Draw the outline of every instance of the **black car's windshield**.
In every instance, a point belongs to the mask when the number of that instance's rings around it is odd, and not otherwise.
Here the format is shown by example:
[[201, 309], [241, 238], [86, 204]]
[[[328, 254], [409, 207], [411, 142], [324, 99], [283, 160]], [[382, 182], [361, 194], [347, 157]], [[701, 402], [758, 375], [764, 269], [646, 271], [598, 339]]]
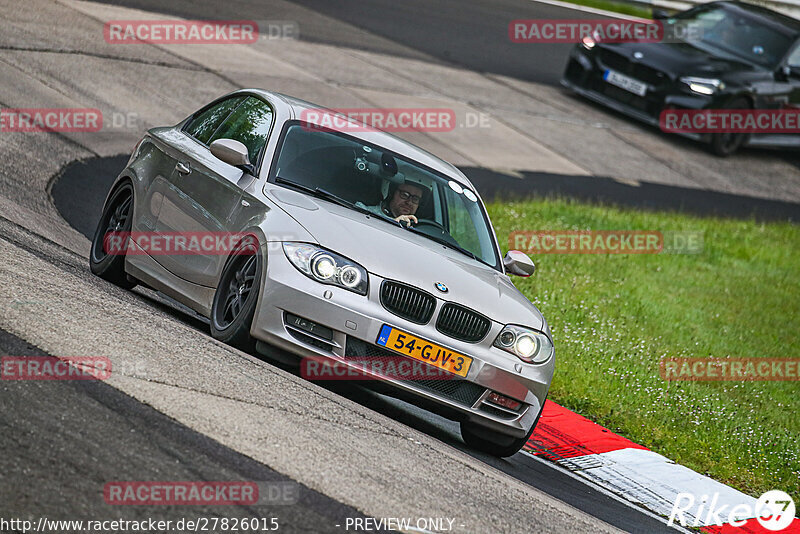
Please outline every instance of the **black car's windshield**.
[[676, 17], [666, 20], [667, 24], [679, 24], [688, 29], [687, 35], [691, 37], [692, 42], [716, 49], [751, 63], [769, 67], [775, 66], [787, 52], [792, 43], [790, 37], [779, 32], [775, 29], [737, 10], [720, 6], [708, 6], [686, 12]]
[[412, 216], [417, 221], [410, 226], [414, 232], [446, 245], [493, 267], [498, 268], [499, 262], [490, 228], [483, 207], [474, 192], [454, 181], [438, 175], [418, 164], [391, 153], [378, 146], [372, 145], [338, 132], [313, 128], [303, 124], [293, 124], [288, 127], [283, 140], [273, 174], [279, 182], [297, 185], [302, 190], [323, 198], [327, 197], [338, 204], [394, 221], [400, 215]]

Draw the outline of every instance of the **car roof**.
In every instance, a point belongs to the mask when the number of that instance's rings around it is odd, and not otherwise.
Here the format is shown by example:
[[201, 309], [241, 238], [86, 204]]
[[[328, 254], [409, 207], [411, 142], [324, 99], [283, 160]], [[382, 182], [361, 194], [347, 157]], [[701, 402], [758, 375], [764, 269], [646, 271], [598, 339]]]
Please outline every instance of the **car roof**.
[[[396, 136], [386, 132], [370, 128], [364, 131], [347, 131], [343, 133], [385, 148], [430, 168], [468, 187], [477, 193], [475, 187], [471, 182], [458, 168], [425, 150]], [[294, 97], [280, 93], [256, 89], [247, 89], [242, 91], [259, 94], [272, 100], [278, 99], [284, 102], [292, 118], [298, 119], [302, 116], [304, 111], [330, 111], [335, 114], [335, 110]], [[353, 124], [363, 128], [363, 123], [352, 119], [347, 119]]]
[[705, 6], [719, 6], [739, 13], [751, 19], [756, 20], [776, 30], [785, 35], [796, 36], [800, 35], [800, 20], [794, 18], [762, 6], [735, 1], [720, 1], [700, 5]]

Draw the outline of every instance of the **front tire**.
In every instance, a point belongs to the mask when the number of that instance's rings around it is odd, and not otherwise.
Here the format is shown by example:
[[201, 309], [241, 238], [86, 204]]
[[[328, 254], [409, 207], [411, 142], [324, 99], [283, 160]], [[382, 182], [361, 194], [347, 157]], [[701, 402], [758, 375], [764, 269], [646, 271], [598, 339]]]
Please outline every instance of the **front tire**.
[[494, 456], [503, 458], [511, 456], [520, 450], [527, 442], [533, 432], [535, 425], [533, 425], [530, 431], [525, 437], [517, 438], [489, 430], [483, 427], [465, 422], [461, 422], [460, 426], [462, 438], [467, 445], [471, 448]]
[[131, 289], [137, 285], [136, 281], [127, 275], [124, 268], [125, 260], [125, 253], [108, 253], [106, 249], [106, 236], [110, 233], [120, 233], [124, 236], [129, 235], [132, 227], [134, 194], [133, 185], [129, 182], [125, 182], [113, 192], [105, 206], [99, 222], [91, 245], [89, 262], [92, 273], [124, 289]]
[[213, 300], [210, 321], [212, 337], [247, 352], [253, 352], [255, 348], [255, 340], [249, 335], [255, 311], [263, 268], [261, 256], [257, 245], [251, 243], [243, 246], [232, 255], [224, 268]]
[[511, 456], [520, 450], [527, 442], [534, 431], [541, 417], [546, 398], [530, 430], [526, 436], [521, 438], [517, 438], [495, 432], [480, 426], [463, 421], [460, 424], [462, 438], [469, 447], [494, 456], [503, 458]]
[[[737, 151], [745, 142], [749, 135], [748, 133], [720, 132], [711, 134], [711, 149], [714, 154], [721, 157], [728, 157]], [[750, 104], [748, 100], [744, 98], [737, 98], [726, 104], [725, 109], [734, 109], [739, 110], [750, 109]]]

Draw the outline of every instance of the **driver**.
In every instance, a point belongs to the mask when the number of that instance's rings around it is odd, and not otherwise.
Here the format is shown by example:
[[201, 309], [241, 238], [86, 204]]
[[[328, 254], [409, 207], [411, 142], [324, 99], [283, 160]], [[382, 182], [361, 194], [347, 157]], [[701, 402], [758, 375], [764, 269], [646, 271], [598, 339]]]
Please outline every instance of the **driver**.
[[373, 206], [366, 206], [360, 203], [357, 203], [360, 207], [365, 208], [377, 214], [381, 214], [393, 219], [398, 222], [407, 226], [417, 224], [418, 220], [415, 215], [421, 202], [424, 198], [425, 190], [424, 186], [417, 182], [407, 180], [400, 184], [390, 184], [386, 198], [380, 204]]

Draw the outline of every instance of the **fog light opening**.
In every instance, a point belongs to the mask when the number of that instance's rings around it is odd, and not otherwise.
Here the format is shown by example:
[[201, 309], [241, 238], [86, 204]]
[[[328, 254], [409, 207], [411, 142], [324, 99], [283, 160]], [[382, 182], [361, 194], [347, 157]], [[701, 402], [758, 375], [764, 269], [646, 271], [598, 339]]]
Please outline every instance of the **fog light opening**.
[[486, 400], [491, 403], [509, 410], [516, 411], [519, 409], [522, 403], [509, 397], [503, 395], [496, 392], [492, 392], [487, 398]]

